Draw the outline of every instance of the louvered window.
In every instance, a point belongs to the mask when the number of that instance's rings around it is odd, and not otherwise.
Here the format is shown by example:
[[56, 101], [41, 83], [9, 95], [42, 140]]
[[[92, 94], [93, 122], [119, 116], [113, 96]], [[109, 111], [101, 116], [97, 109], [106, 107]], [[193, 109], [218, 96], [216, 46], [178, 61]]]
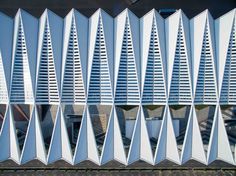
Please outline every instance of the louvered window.
[[[16, 43], [16, 47], [14, 55], [14, 59], [12, 75], [11, 92], [10, 100], [14, 103], [18, 103], [33, 102], [33, 95], [31, 78], [30, 73], [27, 50], [26, 43], [26, 41], [24, 31], [21, 16], [19, 19], [19, 23]], [[33, 59], [35, 58], [30, 58]]]
[[216, 101], [216, 83], [215, 74], [213, 57], [212, 53], [212, 49], [210, 45], [210, 38], [209, 40], [210, 35], [209, 31], [209, 27], [206, 22], [205, 28], [201, 53], [200, 63], [198, 75], [196, 91], [195, 98], [195, 103], [215, 103]]
[[226, 103], [231, 104], [232, 104], [236, 103], [236, 37], [235, 20], [231, 31], [231, 32], [228, 49], [224, 73], [223, 81], [222, 85], [220, 102], [226, 104]]
[[67, 49], [67, 55], [65, 65], [65, 69], [63, 81], [62, 94], [62, 102], [67, 103], [85, 103], [85, 93], [83, 80], [82, 73], [82, 69], [81, 64], [79, 51], [78, 36], [77, 34], [75, 20], [73, 16], [70, 32], [69, 41]]
[[36, 101], [39, 103], [58, 103], [59, 101], [58, 90], [56, 76], [55, 70], [53, 53], [51, 40], [51, 36], [48, 21], [46, 18], [43, 40], [39, 67], [38, 80], [37, 86]]
[[118, 104], [126, 104], [139, 103], [140, 99], [139, 94], [138, 80], [136, 67], [132, 41], [131, 32], [129, 21], [128, 17], [127, 16], [124, 32], [122, 47], [120, 59], [120, 63], [119, 68], [117, 83], [115, 101]]
[[191, 86], [190, 79], [191, 79], [190, 75], [188, 59], [186, 49], [186, 44], [184, 38], [184, 34], [182, 20], [181, 18], [179, 22], [179, 27], [177, 36], [177, 40], [173, 68], [171, 82], [169, 99], [169, 103], [172, 104], [191, 103], [192, 101], [191, 90]]
[[95, 46], [93, 58], [92, 65], [90, 80], [88, 98], [88, 103], [96, 103], [107, 104], [112, 103], [112, 93], [110, 77], [109, 73], [108, 60], [106, 49], [106, 46], [102, 20], [100, 15], [99, 19], [97, 32]]
[[149, 48], [148, 58], [147, 62], [145, 78], [142, 102], [147, 104], [164, 103], [166, 102], [166, 96], [164, 80], [164, 75], [163, 66], [160, 49], [159, 41], [158, 37], [156, 21], [154, 17], [153, 19], [152, 30], [151, 32]]

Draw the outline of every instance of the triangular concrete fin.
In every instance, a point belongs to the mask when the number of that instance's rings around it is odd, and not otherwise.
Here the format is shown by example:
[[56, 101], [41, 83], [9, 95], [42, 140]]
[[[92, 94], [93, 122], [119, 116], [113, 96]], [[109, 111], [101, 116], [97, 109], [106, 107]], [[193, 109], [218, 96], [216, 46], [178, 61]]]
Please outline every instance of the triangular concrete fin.
[[187, 162], [187, 161], [192, 159], [202, 163], [205, 164], [206, 164], [206, 158], [203, 145], [202, 139], [200, 131], [196, 114], [195, 108], [192, 106], [188, 122], [184, 140], [183, 148], [182, 152], [181, 159], [182, 164]]
[[207, 160], [208, 164], [209, 164], [216, 160], [221, 160], [230, 164], [235, 164], [230, 146], [227, 134], [221, 112], [220, 106], [217, 106], [216, 109], [211, 133], [210, 138], [208, 149], [208, 153]]
[[45, 164], [47, 164], [46, 155], [45, 146], [42, 134], [41, 128], [38, 117], [37, 109], [35, 106], [34, 109], [32, 113], [31, 118], [29, 123], [27, 132], [23, 149], [21, 159], [21, 164], [23, 164], [29, 161], [34, 159], [38, 159], [39, 160]]
[[132, 137], [131, 144], [128, 157], [128, 164], [130, 164], [136, 161], [141, 160], [153, 165], [153, 158], [152, 151], [150, 143], [150, 141], [146, 125], [146, 122], [144, 117], [143, 108], [141, 107], [140, 106], [139, 110], [135, 125], [134, 130]]
[[88, 155], [88, 151], [86, 150], [88, 150], [87, 135], [87, 110], [85, 107], [82, 120], [80, 128], [77, 142], [75, 150], [74, 158], [73, 159], [73, 163], [76, 164], [81, 162], [87, 159]]
[[62, 160], [67, 161], [67, 162], [72, 164], [72, 154], [70, 146], [70, 143], [68, 138], [67, 129], [66, 129], [64, 117], [60, 107], [58, 107], [56, 120], [55, 123], [52, 135], [52, 137], [49, 150], [48, 159], [48, 163], [52, 163], [58, 160]]
[[178, 150], [175, 135], [172, 122], [170, 111], [168, 106], [166, 106], [165, 111], [163, 118], [157, 145], [157, 147], [155, 155], [155, 164], [159, 163], [164, 160], [168, 160], [173, 162], [177, 164], [180, 164], [180, 162]]
[[88, 108], [87, 111], [88, 111], [87, 114], [87, 134], [88, 150], [88, 160], [90, 160], [97, 164], [98, 165], [100, 165], [100, 162], [98, 154], [97, 146], [94, 133], [92, 124]]
[[67, 129], [64, 116], [61, 108], [60, 107], [60, 111], [61, 115], [60, 117], [61, 123], [61, 140], [62, 144], [61, 142], [62, 148], [62, 159], [68, 162], [69, 163], [73, 164], [73, 158], [71, 149], [70, 142], [68, 135]]
[[62, 146], [61, 135], [61, 127], [60, 129], [61, 124], [60, 117], [61, 115], [59, 111], [59, 106], [57, 109], [56, 118], [52, 134], [52, 138], [51, 138], [49, 150], [48, 155], [47, 161], [48, 163], [52, 163], [60, 159], [61, 157], [62, 152], [62, 148], [61, 144]]
[[100, 165], [96, 142], [89, 113], [88, 108], [86, 108], [84, 113], [81, 125], [77, 143], [75, 151], [74, 159], [73, 160], [74, 164], [87, 160], [89, 160], [97, 164], [98, 165]]
[[8, 159], [10, 159], [14, 161], [19, 164], [20, 162], [20, 153], [16, 131], [13, 117], [11, 107], [12, 106], [8, 105], [2, 127], [0, 139], [0, 161], [4, 161]]
[[116, 111], [114, 106], [112, 109], [112, 111], [108, 125], [105, 140], [101, 157], [101, 165], [102, 165], [112, 160], [115, 160], [125, 165], [127, 164], [126, 159], [125, 150], [124, 152], [124, 147], [120, 130], [119, 122], [118, 121]]

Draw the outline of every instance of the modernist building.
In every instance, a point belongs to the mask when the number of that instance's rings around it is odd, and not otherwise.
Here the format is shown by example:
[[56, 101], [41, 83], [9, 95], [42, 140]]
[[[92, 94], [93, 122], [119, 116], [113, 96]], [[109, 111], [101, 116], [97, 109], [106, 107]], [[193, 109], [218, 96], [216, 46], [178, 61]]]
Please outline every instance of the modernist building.
[[73, 8], [63, 20], [47, 8], [39, 19], [20, 9], [13, 20], [0, 12], [0, 122], [1, 126], [0, 143], [0, 162], [11, 160], [19, 164], [24, 164], [37, 159], [46, 165], [62, 160], [74, 165], [88, 160], [98, 165], [103, 165], [114, 160], [124, 165], [129, 165], [141, 161], [154, 165], [167, 161], [180, 165], [193, 161], [208, 165], [218, 161], [236, 165], [236, 8], [215, 20], [207, 9], [190, 20], [180, 9], [165, 19], [153, 9], [141, 18], [136, 17], [130, 10], [126, 9], [114, 18], [99, 8], [89, 19]]

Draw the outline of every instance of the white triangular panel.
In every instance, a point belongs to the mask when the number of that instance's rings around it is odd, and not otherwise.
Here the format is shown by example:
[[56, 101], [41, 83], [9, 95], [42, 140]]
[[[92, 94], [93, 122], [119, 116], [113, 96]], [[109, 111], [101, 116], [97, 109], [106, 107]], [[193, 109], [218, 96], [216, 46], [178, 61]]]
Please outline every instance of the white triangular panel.
[[[85, 55], [85, 51], [87, 51], [87, 47], [86, 45], [87, 39], [84, 38], [87, 34], [86, 28], [88, 28], [88, 20], [82, 15], [78, 12], [76, 10], [72, 9], [69, 14], [65, 17], [64, 32], [63, 52], [62, 69], [62, 85], [61, 102], [65, 103], [84, 104], [86, 100], [85, 97], [86, 88], [85, 90], [86, 72], [86, 68]], [[79, 43], [81, 36], [84, 40], [84, 43]]]
[[[38, 23], [38, 19], [25, 11], [26, 10], [20, 9], [19, 9], [15, 17], [15, 22], [14, 35], [18, 34], [16, 33], [19, 21], [19, 16], [21, 16], [22, 22], [22, 24], [24, 27], [25, 40], [27, 49], [28, 59], [30, 70], [31, 76], [33, 80], [32, 81], [33, 87], [34, 89], [35, 81], [33, 78], [35, 77], [35, 68], [37, 60], [36, 57], [37, 57], [38, 37], [38, 32], [39, 28]], [[16, 39], [18, 38], [14, 38], [13, 41], [13, 54], [16, 44]]]
[[181, 156], [181, 160], [182, 164], [185, 163], [190, 160], [195, 160], [204, 164], [206, 164], [206, 158], [204, 149], [201, 135], [200, 131], [196, 114], [195, 108], [192, 105], [191, 111], [190, 113], [184, 140], [182, 153]]
[[215, 52], [214, 37], [213, 39], [214, 33], [213, 26], [213, 20], [211, 16], [207, 10], [206, 10], [191, 20], [191, 33], [192, 39], [191, 37], [192, 45], [196, 48], [192, 48], [193, 53], [193, 57], [194, 79], [193, 77], [195, 96], [195, 104], [216, 104], [218, 100], [217, 83], [216, 75]]
[[75, 152], [73, 160], [74, 165], [75, 164], [77, 164], [83, 161], [88, 160], [89, 160], [97, 164], [97, 165], [101, 165], [100, 164], [98, 153], [97, 146], [91, 121], [88, 108], [86, 107], [84, 111], [83, 118], [82, 120], [80, 129], [78, 139], [76, 146]]
[[103, 19], [101, 15], [101, 13], [99, 16], [96, 33], [95, 47], [94, 48], [93, 55], [90, 67], [89, 66], [90, 75], [89, 79], [88, 92], [88, 103], [92, 104], [96, 103], [107, 104], [111, 104], [113, 101], [112, 87], [111, 76], [109, 68], [109, 63], [110, 59], [108, 57], [107, 53], [106, 42]]
[[84, 81], [85, 91], [87, 88], [87, 68], [88, 50], [88, 35], [89, 25], [87, 17], [84, 16], [76, 10], [72, 8], [74, 16], [76, 25], [77, 33], [79, 35], [78, 38], [78, 42], [80, 53], [80, 59], [82, 67], [83, 81]]
[[[185, 16], [181, 10], [178, 14], [177, 12], [172, 16], [177, 15], [179, 15], [178, 22], [177, 35], [176, 40], [172, 41], [174, 43], [175, 41], [175, 46], [173, 58], [167, 58], [169, 63], [168, 65], [169, 67], [168, 71], [169, 77], [169, 100], [169, 104], [191, 104], [192, 102], [192, 93], [191, 72], [191, 66], [190, 68], [191, 63], [189, 57], [189, 44], [190, 44], [187, 36], [189, 35], [188, 31], [189, 25], [189, 21]], [[172, 28], [168, 30], [170, 37], [172, 32]], [[176, 23], [177, 22], [171, 21], [170, 21], [172, 25]]]
[[36, 80], [37, 78], [36, 89], [36, 102], [40, 102], [42, 104], [58, 104], [60, 100], [59, 99], [59, 92], [61, 84], [60, 85], [61, 79], [60, 81], [61, 69], [61, 58], [62, 40], [63, 20], [58, 16], [52, 12], [50, 10], [46, 9], [40, 18], [39, 33], [38, 51], [37, 60], [38, 60], [37, 67], [37, 73]]
[[61, 107], [58, 107], [57, 115], [53, 131], [49, 151], [48, 157], [47, 161], [49, 164], [54, 162], [58, 160], [62, 160], [66, 161], [71, 164], [72, 164], [72, 153], [69, 140], [66, 126], [65, 121]]
[[117, 30], [115, 34], [116, 38], [115, 51], [115, 91], [116, 89], [115, 96], [115, 104], [139, 104], [140, 100], [139, 83], [140, 74], [139, 69], [139, 53], [136, 47], [139, 42], [139, 35], [137, 31], [139, 23], [137, 24], [139, 21], [137, 17], [127, 9], [126, 9], [116, 17], [116, 24]]
[[151, 147], [150, 142], [150, 140], [147, 129], [146, 122], [144, 115], [142, 105], [139, 109], [139, 110], [134, 128], [134, 130], [132, 138], [129, 152], [128, 157], [128, 164], [134, 163], [135, 161], [142, 160], [148, 163], [153, 165], [153, 156]]
[[177, 144], [174, 131], [173, 126], [172, 120], [169, 108], [170, 107], [166, 106], [161, 127], [157, 145], [154, 162], [156, 164], [160, 163], [161, 161], [168, 160], [173, 162], [177, 164], [180, 164], [180, 160], [178, 151]]
[[[58, 83], [58, 88], [60, 91], [60, 86], [61, 86], [60, 82], [61, 78], [61, 57], [63, 37], [63, 19], [59, 16], [53, 12], [48, 9], [46, 9], [43, 14], [40, 18], [40, 22], [45, 20], [48, 23], [44, 23], [44, 28], [46, 24], [47, 26], [48, 24], [49, 29], [52, 48], [54, 64], [56, 75]], [[45, 18], [44, 16], [45, 13]], [[42, 25], [41, 23], [40, 25]], [[40, 54], [39, 52], [38, 54]]]
[[162, 46], [166, 43], [161, 37], [161, 33], [163, 33], [164, 27], [164, 21], [162, 17], [153, 9], [141, 19], [140, 24], [141, 22], [141, 52], [142, 68], [141, 72], [142, 72], [142, 100], [142, 104], [166, 104], [166, 91], [165, 76], [166, 78], [165, 71], [165, 55]]
[[[183, 55], [182, 59], [180, 60], [185, 60], [186, 63], [189, 70], [185, 70], [184, 72], [190, 77], [191, 73], [190, 60], [190, 52], [189, 48], [190, 42], [188, 36], [189, 21], [188, 19], [182, 11], [183, 10], [177, 10], [174, 14], [170, 15], [165, 21], [165, 30], [166, 50], [166, 58], [167, 70], [167, 77], [168, 85], [167, 83], [168, 91], [168, 95], [170, 90], [172, 77], [174, 75], [178, 75], [177, 73], [173, 73], [174, 69], [173, 68], [176, 54], [181, 55], [179, 56]], [[181, 53], [177, 51], [177, 45], [180, 38], [178, 40], [178, 36], [181, 36], [181, 47], [185, 51]], [[188, 82], [190, 82], [190, 91], [191, 89], [191, 79], [188, 80]], [[181, 35], [177, 34], [181, 32]], [[189, 83], [188, 84], [188, 90], [189, 88]], [[180, 25], [182, 29], [180, 30]], [[177, 104], [178, 102], [178, 98], [177, 100]], [[182, 66], [181, 69], [183, 69]], [[176, 103], [176, 102], [172, 102], [175, 103]]]
[[102, 165], [112, 160], [115, 160], [125, 165], [127, 164], [126, 160], [126, 156], [123, 143], [120, 129], [119, 122], [117, 118], [117, 115], [115, 107], [114, 108], [113, 106], [112, 111], [108, 125], [105, 140], [101, 157], [101, 165]]
[[32, 160], [37, 159], [44, 163], [45, 164], [47, 164], [46, 154], [44, 141], [43, 139], [41, 127], [38, 116], [37, 107], [35, 106], [30, 119], [24, 145], [21, 157], [21, 164], [27, 163], [27, 162]]
[[[108, 64], [110, 72], [109, 71], [111, 82], [113, 82], [113, 72], [110, 70], [113, 70], [113, 45], [113, 18], [109, 15], [103, 10], [102, 9], [98, 9], [89, 19], [89, 34], [88, 49], [89, 47], [88, 54], [88, 63], [87, 82], [89, 82], [90, 76], [91, 75], [92, 63], [93, 60], [95, 47], [97, 32], [99, 21], [99, 19], [102, 19], [102, 24], [105, 41], [106, 53], [108, 61]], [[114, 83], [110, 84], [113, 85], [113, 84]]]
[[0, 142], [0, 161], [4, 161], [8, 159], [10, 159], [16, 162], [16, 163], [20, 163], [20, 153], [16, 131], [13, 117], [12, 112], [10, 105], [8, 105], [3, 123], [1, 131]]
[[133, 53], [135, 61], [138, 76], [138, 78], [140, 73], [139, 50], [139, 19], [127, 8], [124, 10], [114, 19], [115, 23], [115, 34], [114, 32], [115, 39], [114, 43], [115, 47], [114, 50], [115, 54], [114, 58], [115, 57], [114, 61], [115, 63], [115, 87], [116, 87], [118, 76], [119, 67], [120, 59], [122, 51], [122, 44], [124, 39], [123, 38], [125, 31], [125, 27], [127, 24], [127, 17], [129, 20], [130, 32], [131, 36]]
[[227, 134], [225, 127], [224, 120], [223, 120], [221, 111], [220, 106], [217, 106], [216, 109], [212, 127], [209, 144], [208, 149], [207, 163], [209, 164], [216, 160], [221, 160], [230, 164], [235, 164], [230, 146]]
[[26, 12], [22, 10], [18, 10], [15, 18], [14, 31], [13, 46], [12, 61], [11, 90], [10, 101], [13, 103], [34, 103], [34, 87], [35, 79], [33, 79], [35, 75], [36, 55], [36, 49], [38, 26], [38, 20]]

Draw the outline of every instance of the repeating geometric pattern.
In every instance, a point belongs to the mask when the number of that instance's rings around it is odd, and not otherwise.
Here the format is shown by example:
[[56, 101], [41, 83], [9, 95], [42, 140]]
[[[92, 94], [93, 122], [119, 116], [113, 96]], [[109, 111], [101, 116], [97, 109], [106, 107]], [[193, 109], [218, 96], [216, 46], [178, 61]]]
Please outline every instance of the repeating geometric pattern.
[[[98, 165], [104, 165], [115, 160], [124, 165], [130, 165], [141, 161], [151, 165], [163, 164], [167, 161], [178, 165], [185, 164], [193, 160], [205, 165], [210, 165], [219, 160], [235, 166], [235, 149], [236, 139], [231, 134], [231, 126], [234, 122], [236, 101], [236, 8], [216, 20], [212, 18], [208, 10], [189, 20], [180, 9], [164, 20], [156, 10], [152, 10], [140, 19], [126, 9], [114, 19], [100, 8], [88, 19], [73, 8], [64, 19], [46, 9], [39, 20], [26, 12], [20, 9], [13, 20], [0, 12], [0, 23], [3, 24], [0, 29], [0, 162], [11, 160], [19, 164], [24, 164], [34, 160], [38, 160], [46, 165], [62, 160], [72, 165], [76, 165], [82, 162], [90, 161]], [[189, 109], [189, 113], [185, 113], [185, 118], [179, 117], [179, 108]], [[206, 119], [202, 118], [206, 111], [211, 115]], [[105, 113], [107, 107], [111, 108], [109, 113]], [[185, 124], [184, 129], [181, 123], [184, 118]]]

